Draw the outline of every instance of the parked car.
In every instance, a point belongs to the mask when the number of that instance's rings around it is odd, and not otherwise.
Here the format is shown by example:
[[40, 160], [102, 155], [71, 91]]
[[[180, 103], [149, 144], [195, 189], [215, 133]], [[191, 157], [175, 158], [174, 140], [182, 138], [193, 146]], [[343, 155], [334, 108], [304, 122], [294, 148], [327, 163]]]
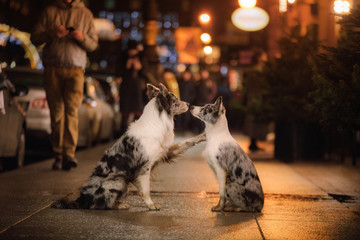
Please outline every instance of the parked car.
[[41, 133], [49, 134], [51, 133], [50, 120], [50, 113], [47, 102], [46, 97], [45, 91], [43, 85], [43, 76], [41, 70], [32, 69], [23, 67], [13, 68], [14, 69], [9, 68], [4, 70], [9, 79], [14, 83], [16, 87], [28, 87], [29, 90], [27, 96], [20, 96], [16, 98], [20, 103], [28, 105], [26, 120], [26, 127], [28, 132], [34, 134], [43, 134]]
[[[82, 104], [79, 109], [79, 135], [78, 146], [83, 147], [89, 146], [95, 142], [111, 138], [113, 134], [112, 130], [114, 114], [111, 106], [95, 94], [100, 91], [101, 91], [100, 86], [95, 79], [86, 78], [84, 88], [84, 99]], [[18, 102], [29, 105], [27, 112], [26, 120], [27, 132], [30, 134], [39, 134], [39, 132], [46, 133], [48, 136], [51, 132], [50, 123], [50, 114], [46, 98], [46, 94], [43, 85], [43, 75], [41, 70], [37, 70], [21, 67], [10, 69], [12, 68], [5, 69], [5, 72], [14, 83], [17, 86], [28, 86], [29, 90], [28, 94], [17, 98]]]
[[20, 95], [24, 96], [27, 92], [27, 88], [20, 89], [16, 89], [10, 80], [2, 73], [0, 68], [0, 157], [2, 161], [3, 166], [8, 167], [22, 167], [24, 163], [25, 149], [25, 120], [26, 110], [27, 106], [20, 103], [16, 101], [15, 97]]
[[87, 73], [87, 76], [96, 79], [98, 83], [99, 83], [101, 87], [95, 89], [99, 89], [101, 91], [96, 91], [96, 95], [112, 106], [115, 115], [114, 118], [114, 126], [113, 130], [115, 134], [115, 135], [120, 132], [121, 126], [120, 100], [119, 93], [119, 84], [116, 77], [107, 74], [92, 72], [91, 73]]
[[114, 129], [114, 111], [111, 105], [104, 101], [105, 97], [104, 98], [105, 94], [98, 80], [92, 77], [87, 76], [85, 79], [84, 94], [84, 98], [83, 103], [79, 109], [79, 133], [78, 146], [91, 146], [95, 142], [107, 140], [111, 139], [113, 135]]

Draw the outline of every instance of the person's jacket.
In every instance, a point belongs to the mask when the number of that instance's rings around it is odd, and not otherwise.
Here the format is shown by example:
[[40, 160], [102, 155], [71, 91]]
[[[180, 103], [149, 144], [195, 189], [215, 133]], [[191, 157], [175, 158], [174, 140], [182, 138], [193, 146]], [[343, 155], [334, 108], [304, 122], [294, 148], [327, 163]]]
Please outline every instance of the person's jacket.
[[[45, 43], [43, 51], [43, 62], [44, 66], [70, 67], [78, 67], [85, 68], [87, 58], [86, 55], [86, 51], [93, 51], [97, 48], [98, 42], [98, 37], [93, 22], [93, 16], [90, 10], [85, 7], [84, 3], [79, 0], [75, 0], [70, 4], [65, 3], [63, 0], [57, 0], [54, 4], [47, 7], [42, 14], [31, 35], [31, 40], [33, 44], [38, 45]], [[50, 34], [54, 28], [61, 25], [78, 30], [83, 32], [84, 39], [80, 42], [71, 37], [70, 34], [61, 38], [56, 38]]]

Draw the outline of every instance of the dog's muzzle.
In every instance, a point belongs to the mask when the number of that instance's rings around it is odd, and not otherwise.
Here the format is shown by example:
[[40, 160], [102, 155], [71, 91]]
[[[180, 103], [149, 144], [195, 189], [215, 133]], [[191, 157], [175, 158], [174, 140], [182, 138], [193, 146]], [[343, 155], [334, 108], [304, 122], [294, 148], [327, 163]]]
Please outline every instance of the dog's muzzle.
[[200, 110], [200, 108], [196, 106], [191, 105], [190, 107], [190, 111], [193, 116], [198, 117], [197, 115], [199, 114]]

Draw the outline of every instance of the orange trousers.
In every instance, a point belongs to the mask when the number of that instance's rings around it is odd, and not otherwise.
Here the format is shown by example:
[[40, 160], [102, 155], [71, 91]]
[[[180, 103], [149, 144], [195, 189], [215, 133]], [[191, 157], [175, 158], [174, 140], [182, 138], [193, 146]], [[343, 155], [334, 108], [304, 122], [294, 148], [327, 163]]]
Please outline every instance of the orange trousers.
[[80, 68], [64, 68], [60, 67], [46, 66], [44, 70], [44, 85], [51, 118], [51, 131], [52, 129], [51, 137], [52, 147], [56, 157], [62, 159], [65, 155], [74, 158], [78, 139], [78, 110], [82, 102], [84, 86], [84, 71]]

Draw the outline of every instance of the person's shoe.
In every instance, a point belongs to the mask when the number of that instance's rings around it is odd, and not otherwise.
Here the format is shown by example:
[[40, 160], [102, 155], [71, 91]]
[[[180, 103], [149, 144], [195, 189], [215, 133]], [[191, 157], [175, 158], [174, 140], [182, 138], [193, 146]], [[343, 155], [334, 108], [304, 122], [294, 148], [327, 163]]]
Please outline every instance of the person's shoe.
[[57, 158], [56, 156], [55, 161], [52, 166], [52, 169], [55, 170], [61, 170], [62, 168], [62, 159], [58, 157]]
[[263, 149], [256, 146], [250, 146], [249, 149], [251, 152], [263, 151]]
[[76, 168], [78, 163], [78, 162], [76, 158], [68, 157], [70, 156], [65, 156], [63, 160], [62, 169], [68, 171], [72, 168]]

